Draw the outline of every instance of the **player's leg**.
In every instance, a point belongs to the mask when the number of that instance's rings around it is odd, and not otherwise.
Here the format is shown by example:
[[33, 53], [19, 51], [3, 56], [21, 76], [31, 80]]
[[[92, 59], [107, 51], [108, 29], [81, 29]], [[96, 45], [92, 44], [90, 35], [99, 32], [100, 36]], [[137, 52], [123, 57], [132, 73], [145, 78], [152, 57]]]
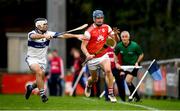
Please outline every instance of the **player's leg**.
[[[133, 75], [129, 74], [127, 74], [126, 78], [126, 82], [130, 92], [131, 95], [135, 89], [135, 87], [132, 82], [134, 77]], [[136, 91], [133, 97], [134, 98], [135, 96], [136, 99], [136, 101], [137, 103], [140, 99], [139, 95], [137, 93], [137, 91]], [[133, 100], [134, 99], [130, 99], [128, 100], [129, 102]]]
[[[30, 99], [29, 98], [33, 89], [37, 88], [37, 84], [35, 81], [33, 84], [29, 84], [26, 86], [26, 90], [25, 97], [26, 99]], [[37, 62], [33, 59], [29, 57], [25, 57], [27, 58], [25, 60], [30, 69], [32, 68], [30, 67], [31, 65], [36, 63]], [[32, 69], [31, 71], [34, 73]]]
[[112, 70], [113, 76], [114, 74], [115, 79], [118, 89], [119, 95], [122, 101], [125, 101], [125, 86], [124, 82], [125, 78], [124, 80], [124, 74], [125, 76], [124, 72], [119, 70], [115, 68], [113, 68]]
[[104, 74], [104, 73], [101, 68], [102, 67], [98, 67], [97, 72], [98, 79], [95, 84], [96, 90], [96, 96], [99, 97], [101, 93], [101, 89], [100, 91], [101, 87], [101, 83], [100, 85], [101, 79], [100, 75]]
[[87, 68], [90, 75], [87, 80], [85, 90], [85, 95], [86, 97], [90, 97], [91, 93], [91, 89], [93, 84], [98, 80], [97, 71], [98, 66], [99, 62], [99, 60], [100, 59], [96, 58], [94, 59], [93, 59], [87, 62], [87, 67], [89, 68]]
[[105, 83], [104, 87], [105, 91], [105, 95], [104, 93], [105, 99], [105, 101], [110, 101], [110, 99], [108, 97], [108, 88], [106, 82]]
[[85, 89], [86, 85], [84, 80], [84, 76], [82, 75], [79, 82], [82, 88]]
[[120, 78], [118, 82], [117, 81], [118, 85], [118, 90], [120, 91], [119, 94], [120, 97], [122, 101], [126, 101], [126, 97], [125, 88], [125, 80], [124, 82], [125, 78], [124, 75], [120, 75]]
[[89, 70], [91, 75], [88, 79], [86, 85], [85, 89], [85, 93], [86, 97], [90, 97], [91, 93], [91, 88], [94, 83], [98, 80], [98, 78], [96, 70]]
[[37, 86], [40, 92], [40, 97], [41, 95], [42, 102], [46, 102], [48, 99], [46, 95], [45, 94], [44, 83], [44, 79], [45, 73], [39, 64], [32, 64], [30, 67], [33, 72], [35, 72], [36, 76], [36, 80]]
[[35, 81], [33, 84], [30, 84], [26, 86], [26, 90], [25, 97], [26, 99], [30, 99], [29, 98], [33, 89], [37, 88], [37, 85]]
[[109, 92], [108, 96], [111, 102], [116, 102], [117, 100], [114, 95], [113, 88], [113, 82], [114, 78], [111, 70], [111, 64], [109, 59], [104, 59], [101, 63], [101, 65], [105, 73], [105, 78], [108, 88], [108, 94]]

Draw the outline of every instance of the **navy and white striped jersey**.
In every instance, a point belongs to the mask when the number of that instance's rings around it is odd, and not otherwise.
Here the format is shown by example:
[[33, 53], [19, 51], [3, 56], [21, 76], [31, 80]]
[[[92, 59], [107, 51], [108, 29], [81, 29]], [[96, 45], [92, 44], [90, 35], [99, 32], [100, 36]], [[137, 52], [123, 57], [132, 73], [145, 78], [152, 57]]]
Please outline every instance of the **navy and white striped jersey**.
[[[48, 47], [50, 42], [50, 40], [45, 39], [47, 38], [36, 39], [32, 39], [31, 36], [32, 34], [36, 34], [38, 33], [34, 30], [28, 33], [28, 45], [27, 56], [32, 57], [39, 58], [37, 59], [42, 59], [46, 58], [47, 54]], [[44, 34], [49, 34], [49, 35], [53, 36], [58, 33], [56, 32], [48, 31]]]

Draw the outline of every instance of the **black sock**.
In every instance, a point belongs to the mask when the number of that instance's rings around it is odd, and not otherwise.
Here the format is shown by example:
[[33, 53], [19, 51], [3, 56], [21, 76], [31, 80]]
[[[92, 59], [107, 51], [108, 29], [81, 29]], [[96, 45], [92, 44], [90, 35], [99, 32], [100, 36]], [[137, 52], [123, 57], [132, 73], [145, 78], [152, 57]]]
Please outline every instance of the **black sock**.
[[[135, 85], [134, 87], [133, 83], [129, 84], [127, 84], [130, 91], [130, 96], [132, 94], [135, 89]], [[138, 95], [137, 91], [136, 91], [133, 97], [137, 97], [135, 98], [140, 99], [139, 95]]]
[[35, 83], [33, 83], [32, 86], [33, 89], [37, 88], [37, 84]]
[[125, 101], [126, 94], [125, 93], [125, 88], [124, 79], [124, 75], [120, 75], [119, 80], [117, 83], [118, 83], [118, 90], [120, 91], [119, 95], [123, 102], [124, 101]]

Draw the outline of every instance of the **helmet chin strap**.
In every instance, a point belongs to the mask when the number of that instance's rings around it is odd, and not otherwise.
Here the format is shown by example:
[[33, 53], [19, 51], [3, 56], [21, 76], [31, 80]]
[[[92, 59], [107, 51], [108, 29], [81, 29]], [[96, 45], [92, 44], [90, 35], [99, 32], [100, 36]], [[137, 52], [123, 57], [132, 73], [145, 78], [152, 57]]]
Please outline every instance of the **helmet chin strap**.
[[103, 25], [101, 24], [96, 24], [98, 27]]
[[94, 23], [98, 26], [102, 26], [103, 23]]

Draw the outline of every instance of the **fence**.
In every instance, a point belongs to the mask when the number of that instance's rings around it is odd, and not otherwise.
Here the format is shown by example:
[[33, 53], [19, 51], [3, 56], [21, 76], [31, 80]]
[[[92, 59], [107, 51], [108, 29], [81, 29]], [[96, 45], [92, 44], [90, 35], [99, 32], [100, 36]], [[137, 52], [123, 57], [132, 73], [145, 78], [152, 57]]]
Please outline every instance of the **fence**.
[[[158, 61], [158, 63], [160, 66], [160, 67], [162, 74], [163, 79], [159, 81], [154, 81], [149, 74], [147, 76], [142, 83], [139, 88], [139, 93], [143, 94], [141, 95], [158, 96], [164, 96], [176, 98], [180, 98], [180, 75], [179, 77], [180, 71], [180, 60], [178, 57], [177, 59], [173, 59], [163, 60]], [[142, 63], [143, 69], [140, 70], [138, 75], [138, 79], [140, 79], [143, 75], [145, 71], [149, 65], [151, 61], [147, 61]]]

